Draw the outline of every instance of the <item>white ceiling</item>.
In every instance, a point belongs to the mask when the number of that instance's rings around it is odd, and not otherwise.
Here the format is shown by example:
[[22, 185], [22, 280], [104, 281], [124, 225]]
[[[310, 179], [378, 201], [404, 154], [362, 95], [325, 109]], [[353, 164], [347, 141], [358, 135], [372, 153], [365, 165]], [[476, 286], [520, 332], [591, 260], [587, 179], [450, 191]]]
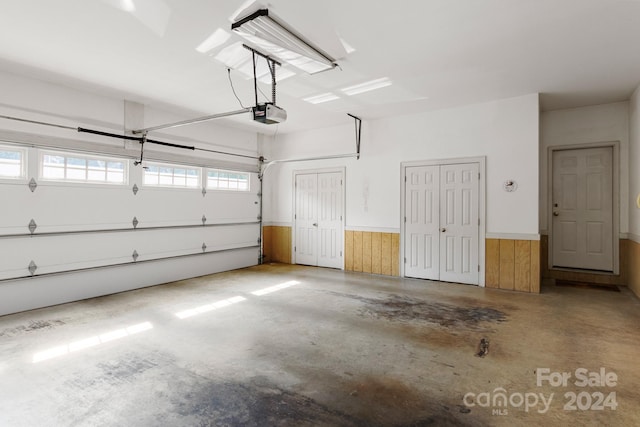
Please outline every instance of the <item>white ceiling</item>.
[[[288, 25], [337, 59], [340, 68], [314, 75], [297, 74], [278, 83], [278, 104], [287, 110], [289, 119], [277, 129], [280, 133], [352, 122], [346, 112], [368, 119], [443, 108], [539, 92], [543, 109], [547, 110], [626, 100], [640, 81], [640, 0], [402, 0], [393, 2], [370, 0], [264, 0], [263, 5]], [[209, 55], [194, 49], [218, 28], [230, 32], [231, 18], [246, 1], [237, 0], [2, 0], [0, 11], [0, 69], [174, 110], [198, 116], [239, 109], [229, 84], [226, 67]], [[393, 84], [383, 89], [346, 97], [339, 89], [386, 76]], [[237, 93], [245, 106], [253, 104], [253, 82], [235, 69], [231, 73]], [[272, 133], [275, 128], [252, 123], [248, 114], [222, 120], [230, 124]], [[313, 105], [301, 99], [330, 91], [340, 96], [339, 100]], [[241, 39], [234, 34], [225, 44], [210, 53], [215, 54]], [[270, 97], [270, 84], [260, 84], [263, 92]], [[347, 54], [341, 39], [356, 50]]]

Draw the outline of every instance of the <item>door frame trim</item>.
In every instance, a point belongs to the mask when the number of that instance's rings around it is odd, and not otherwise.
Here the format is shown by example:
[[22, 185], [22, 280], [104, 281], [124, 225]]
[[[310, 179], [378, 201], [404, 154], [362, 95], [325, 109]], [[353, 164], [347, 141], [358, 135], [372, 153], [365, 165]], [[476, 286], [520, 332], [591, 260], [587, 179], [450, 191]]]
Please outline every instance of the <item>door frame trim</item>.
[[332, 168], [297, 169], [292, 171], [293, 180], [292, 181], [292, 203], [293, 209], [291, 215], [292, 215], [291, 246], [291, 258], [292, 264], [296, 265], [297, 261], [296, 258], [297, 254], [295, 250], [296, 246], [296, 212], [297, 208], [296, 201], [296, 179], [298, 175], [328, 173], [341, 173], [342, 184], [342, 190], [341, 213], [343, 219], [340, 232], [341, 234], [341, 245], [342, 261], [341, 270], [345, 270], [345, 242], [346, 206], [346, 167], [336, 167]]
[[401, 162], [400, 191], [400, 204], [401, 208], [400, 217], [400, 258], [399, 262], [400, 268], [400, 276], [405, 278], [405, 225], [404, 221], [406, 196], [405, 191], [406, 168], [420, 166], [435, 166], [474, 163], [478, 164], [480, 176], [479, 182], [478, 205], [480, 223], [478, 233], [478, 262], [479, 266], [478, 283], [478, 287], [485, 287], [485, 277], [486, 265], [485, 256], [486, 248], [485, 244], [486, 224], [486, 156], [479, 156], [475, 157], [451, 158]]
[[[619, 237], [620, 221], [620, 141], [604, 141], [590, 143], [550, 146], [548, 147], [547, 160], [547, 218], [548, 240], [548, 266], [549, 270], [555, 270], [585, 272], [593, 274], [609, 274], [620, 275], [620, 269]], [[576, 269], [563, 267], [561, 268], [553, 267], [553, 191], [553, 155], [555, 151], [563, 151], [596, 148], [607, 148], [612, 147], [612, 154], [613, 158], [612, 171], [613, 195], [612, 193], [613, 213], [613, 272]]]

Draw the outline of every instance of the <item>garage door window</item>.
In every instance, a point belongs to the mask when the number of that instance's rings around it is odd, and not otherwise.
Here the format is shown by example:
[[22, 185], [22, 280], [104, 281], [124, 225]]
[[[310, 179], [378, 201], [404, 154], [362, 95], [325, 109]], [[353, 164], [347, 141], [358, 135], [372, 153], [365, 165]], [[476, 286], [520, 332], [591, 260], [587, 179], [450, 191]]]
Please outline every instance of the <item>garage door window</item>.
[[26, 174], [26, 150], [9, 146], [0, 146], [0, 178], [19, 179], [25, 178]]
[[188, 167], [179, 165], [154, 163], [148, 163], [144, 170], [144, 185], [168, 187], [191, 188], [200, 188], [200, 183], [201, 169]]
[[84, 182], [114, 184], [127, 184], [127, 161], [122, 159], [117, 159], [100, 156], [90, 156], [73, 153], [57, 152], [43, 152], [40, 157], [41, 173], [41, 177], [46, 180], [59, 181]]

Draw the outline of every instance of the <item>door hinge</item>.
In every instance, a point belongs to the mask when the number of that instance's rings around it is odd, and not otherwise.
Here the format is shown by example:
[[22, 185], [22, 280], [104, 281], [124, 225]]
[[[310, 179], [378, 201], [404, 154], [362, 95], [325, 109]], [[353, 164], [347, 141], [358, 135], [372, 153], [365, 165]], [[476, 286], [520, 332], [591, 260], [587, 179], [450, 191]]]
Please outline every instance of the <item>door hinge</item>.
[[478, 272], [480, 272], [480, 265], [478, 265]]
[[478, 217], [478, 226], [480, 226], [480, 220]]
[[341, 222], [343, 220], [343, 216], [341, 214], [340, 219]]
[[297, 250], [297, 248], [295, 245], [294, 247], [294, 252], [298, 251]]
[[297, 214], [294, 214], [294, 219], [297, 219]]
[[344, 256], [342, 255], [342, 251], [340, 251], [340, 257]]
[[407, 178], [405, 175], [404, 180], [405, 184], [407, 182]]
[[479, 180], [481, 175], [479, 171], [478, 176], [478, 178]]
[[341, 178], [341, 187], [343, 184], [343, 180]]
[[404, 259], [404, 263], [406, 264], [407, 260], [406, 256]]
[[404, 219], [404, 223], [406, 223], [407, 219], [405, 215]]

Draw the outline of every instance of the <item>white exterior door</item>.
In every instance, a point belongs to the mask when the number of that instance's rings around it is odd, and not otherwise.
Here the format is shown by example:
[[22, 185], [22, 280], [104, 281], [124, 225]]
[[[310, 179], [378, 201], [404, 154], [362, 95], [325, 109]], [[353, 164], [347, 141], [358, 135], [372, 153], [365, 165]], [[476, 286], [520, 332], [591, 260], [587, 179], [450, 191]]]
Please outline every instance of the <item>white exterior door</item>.
[[607, 271], [614, 271], [613, 247], [614, 243], [613, 222], [613, 149], [609, 147], [553, 151], [552, 235], [552, 263], [554, 267], [574, 268]]
[[296, 175], [295, 186], [295, 243], [294, 250], [296, 263], [315, 266], [337, 268], [343, 268], [343, 174], [339, 172], [328, 172], [324, 173], [302, 173]]
[[405, 276], [412, 277], [472, 284], [479, 284], [478, 258], [479, 254], [479, 165], [475, 163], [405, 167]]

